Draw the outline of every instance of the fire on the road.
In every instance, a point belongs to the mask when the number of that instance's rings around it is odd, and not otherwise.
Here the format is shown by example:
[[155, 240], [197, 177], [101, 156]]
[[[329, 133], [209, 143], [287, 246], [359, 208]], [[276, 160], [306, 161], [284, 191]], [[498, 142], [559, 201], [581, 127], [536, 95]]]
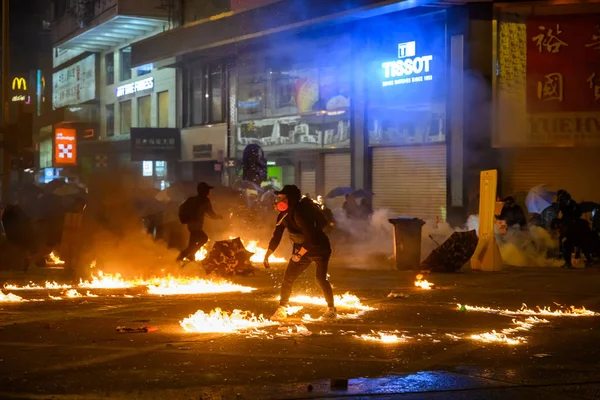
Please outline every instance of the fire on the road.
[[528, 308], [526, 304], [523, 304], [519, 310], [512, 311], [507, 309], [503, 310], [499, 309], [493, 309], [489, 307], [472, 306], [457, 304], [458, 309], [464, 309], [468, 311], [484, 312], [512, 316], [535, 316], [558, 317], [569, 317], [592, 316], [598, 316], [599, 313], [588, 310], [583, 307], [578, 308], [574, 306], [571, 306], [566, 308], [558, 304], [556, 305], [560, 308], [554, 310], [547, 306], [543, 307], [537, 306], [535, 310]]
[[390, 343], [388, 344], [406, 342], [410, 338], [396, 331], [392, 332], [378, 331], [372, 331], [371, 334], [355, 335], [355, 337], [361, 339], [365, 341], [371, 341], [383, 343]]
[[21, 302], [25, 301], [22, 297], [15, 295], [11, 293], [5, 294], [0, 291], [0, 303], [7, 302]]
[[[267, 252], [267, 249], [258, 246], [258, 241], [249, 241], [247, 245], [242, 239], [242, 243], [248, 252], [255, 253], [250, 257], [250, 261], [256, 263], [261, 263], [263, 262]], [[206, 246], [204, 246], [195, 253], [195, 261], [198, 262], [203, 260], [207, 257], [208, 253]], [[274, 264], [287, 262], [286, 258], [277, 257], [272, 254], [269, 257], [269, 262]], [[229, 239], [233, 239], [238, 238], [235, 236], [230, 236]]]
[[415, 283], [414, 283], [416, 287], [419, 287], [426, 290], [431, 290], [434, 286], [435, 285], [431, 283], [426, 280], [423, 279], [423, 275], [422, 274], [418, 274], [416, 277]]
[[194, 278], [182, 278], [168, 277], [152, 280], [148, 285], [148, 293], [158, 295], [181, 295], [200, 294], [223, 293], [239, 292], [244, 293], [248, 293], [257, 289], [240, 285], [225, 281], [221, 281], [215, 282], [210, 280]]
[[[338, 295], [334, 296], [335, 308], [349, 309], [363, 311], [372, 311], [377, 309], [363, 304], [362, 304], [359, 298], [355, 295], [354, 295], [347, 292], [342, 295]], [[309, 304], [321, 306], [327, 306], [325, 299], [320, 297], [312, 297], [303, 295], [301, 296], [297, 296], [290, 298], [290, 303]]]
[[230, 313], [223, 311], [218, 307], [208, 313], [200, 310], [179, 322], [181, 326], [186, 332], [205, 333], [235, 333], [246, 330], [262, 328], [269, 326], [278, 325], [278, 323], [267, 319], [261, 315], [257, 316], [248, 311], [234, 310]]

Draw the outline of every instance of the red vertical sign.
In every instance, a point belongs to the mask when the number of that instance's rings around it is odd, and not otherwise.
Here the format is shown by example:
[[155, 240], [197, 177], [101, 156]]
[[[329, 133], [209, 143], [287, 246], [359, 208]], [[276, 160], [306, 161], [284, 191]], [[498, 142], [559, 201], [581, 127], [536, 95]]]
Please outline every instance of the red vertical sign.
[[581, 112], [600, 111], [600, 15], [583, 15], [559, 16], [554, 15], [527, 19], [527, 109], [528, 113], [563, 112]]

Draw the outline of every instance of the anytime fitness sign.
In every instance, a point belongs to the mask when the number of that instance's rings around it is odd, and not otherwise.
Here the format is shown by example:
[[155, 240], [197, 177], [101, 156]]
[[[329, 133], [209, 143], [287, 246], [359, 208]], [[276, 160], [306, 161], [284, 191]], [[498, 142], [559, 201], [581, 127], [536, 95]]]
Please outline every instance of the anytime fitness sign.
[[416, 56], [416, 41], [412, 41], [398, 44], [398, 60], [381, 63], [384, 72], [382, 84], [383, 87], [422, 82], [433, 80], [433, 76], [430, 72], [431, 64], [433, 60], [433, 55]]

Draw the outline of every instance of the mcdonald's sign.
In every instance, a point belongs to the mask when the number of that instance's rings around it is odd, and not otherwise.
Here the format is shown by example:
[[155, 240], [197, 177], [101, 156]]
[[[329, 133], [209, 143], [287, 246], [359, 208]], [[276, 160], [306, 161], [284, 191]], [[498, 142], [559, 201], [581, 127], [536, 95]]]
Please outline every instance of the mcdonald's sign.
[[12, 88], [13, 92], [14, 90], [27, 91], [27, 83], [25, 78], [21, 77], [15, 77], [12, 82]]

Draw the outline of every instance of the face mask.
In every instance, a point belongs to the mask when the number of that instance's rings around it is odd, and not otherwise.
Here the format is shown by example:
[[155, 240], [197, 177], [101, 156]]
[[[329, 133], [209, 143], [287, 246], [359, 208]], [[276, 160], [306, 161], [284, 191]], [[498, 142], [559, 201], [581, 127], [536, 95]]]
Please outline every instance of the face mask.
[[278, 202], [276, 207], [278, 211], [283, 212], [287, 211], [288, 210], [288, 206], [287, 202], [281, 201], [282, 202]]

